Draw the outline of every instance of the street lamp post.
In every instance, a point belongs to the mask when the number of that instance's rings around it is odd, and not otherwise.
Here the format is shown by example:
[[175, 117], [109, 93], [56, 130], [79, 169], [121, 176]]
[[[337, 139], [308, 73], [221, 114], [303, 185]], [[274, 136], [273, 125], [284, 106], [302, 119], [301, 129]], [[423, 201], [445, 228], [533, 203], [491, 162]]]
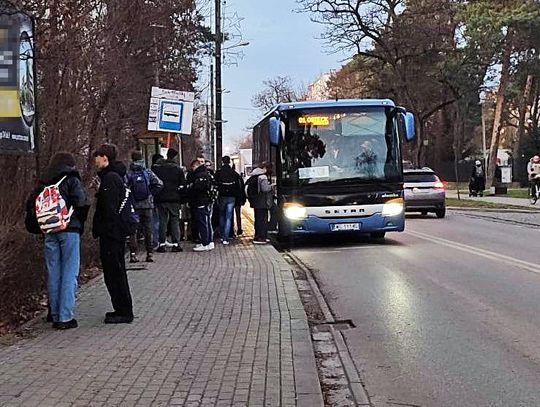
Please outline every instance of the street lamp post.
[[221, 28], [221, 0], [215, 0], [215, 144], [214, 153], [216, 162], [222, 157], [222, 137], [223, 133], [222, 118], [222, 48], [223, 36]]

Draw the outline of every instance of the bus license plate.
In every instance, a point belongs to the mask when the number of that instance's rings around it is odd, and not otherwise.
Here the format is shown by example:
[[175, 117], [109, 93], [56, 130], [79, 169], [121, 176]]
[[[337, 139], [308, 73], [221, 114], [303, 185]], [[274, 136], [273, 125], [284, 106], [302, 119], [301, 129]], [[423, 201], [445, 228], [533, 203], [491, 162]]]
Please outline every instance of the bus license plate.
[[331, 225], [331, 229], [333, 232], [346, 231], [359, 231], [360, 229], [360, 224], [358, 223], [344, 223], [340, 224], [335, 224]]

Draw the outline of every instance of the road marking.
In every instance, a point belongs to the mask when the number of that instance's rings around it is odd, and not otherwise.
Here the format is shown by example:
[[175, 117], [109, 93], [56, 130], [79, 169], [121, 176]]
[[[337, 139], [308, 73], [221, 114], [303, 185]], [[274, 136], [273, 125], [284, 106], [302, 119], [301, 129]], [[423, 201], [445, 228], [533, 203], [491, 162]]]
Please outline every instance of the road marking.
[[466, 252], [472, 254], [492, 260], [498, 260], [513, 266], [516, 266], [531, 272], [538, 274], [540, 274], [540, 266], [534, 263], [529, 262], [487, 250], [472, 246], [470, 246], [453, 241], [437, 237], [427, 234], [419, 232], [407, 231], [404, 233], [425, 240]]

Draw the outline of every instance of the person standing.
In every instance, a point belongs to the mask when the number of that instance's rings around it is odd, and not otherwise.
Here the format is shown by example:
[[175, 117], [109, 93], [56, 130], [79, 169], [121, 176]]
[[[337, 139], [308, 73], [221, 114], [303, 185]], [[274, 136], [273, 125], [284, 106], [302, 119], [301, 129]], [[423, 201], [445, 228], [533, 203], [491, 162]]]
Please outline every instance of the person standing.
[[215, 173], [215, 180], [218, 188], [219, 196], [218, 200], [220, 233], [223, 244], [228, 246], [231, 234], [234, 212], [236, 202], [241, 196], [241, 176], [230, 166], [231, 160], [229, 156], [224, 156], [222, 159], [222, 167]]
[[[159, 245], [159, 214], [156, 206], [154, 201], [154, 208], [152, 211], [153, 216], [152, 223], [153, 240], [152, 245], [153, 243], [153, 248], [157, 248]], [[161, 154], [157, 153], [152, 155], [151, 160], [151, 168], [153, 168], [156, 163], [160, 160], [164, 158]]]
[[133, 322], [133, 307], [126, 269], [124, 253], [127, 238], [120, 214], [120, 209], [126, 194], [126, 188], [124, 182], [126, 171], [125, 165], [117, 160], [117, 147], [112, 144], [103, 144], [94, 154], [95, 162], [100, 180], [100, 184], [96, 197], [96, 208], [93, 220], [93, 236], [99, 239], [100, 255], [103, 268], [104, 280], [110, 296], [114, 311], [106, 313], [104, 322], [108, 324], [129, 323]]
[[269, 211], [272, 206], [273, 202], [272, 186], [270, 180], [272, 169], [271, 164], [267, 163], [263, 163], [260, 167], [255, 169], [246, 183], [247, 195], [251, 206], [254, 210], [255, 220], [254, 225], [255, 229], [254, 244], [266, 244], [268, 240]]
[[201, 243], [194, 247], [193, 251], [209, 251], [214, 249], [213, 232], [211, 221], [213, 203], [217, 197], [215, 193], [217, 192], [213, 176], [209, 173], [206, 166], [198, 160], [194, 160], [190, 165], [194, 170], [190, 178], [192, 181], [188, 186], [188, 192], [190, 195], [190, 201], [195, 209], [195, 216], [196, 228], [200, 237]]
[[179, 165], [175, 160], [179, 152], [171, 148], [167, 150], [167, 159], [158, 161], [151, 169], [159, 179], [163, 181], [163, 188], [155, 197], [155, 202], [157, 206], [160, 220], [159, 233], [159, 245], [157, 252], [162, 253], [166, 252], [166, 244], [167, 230], [169, 229], [172, 236], [173, 252], [182, 252], [180, 244], [181, 239], [180, 230], [180, 208], [182, 200], [182, 195], [179, 189], [185, 185], [185, 178], [184, 173]]
[[54, 155], [48, 168], [38, 187], [32, 194], [27, 203], [27, 216], [32, 220], [33, 228], [27, 228], [31, 233], [44, 233], [44, 244], [45, 258], [48, 274], [48, 291], [50, 316], [54, 328], [62, 330], [76, 328], [78, 323], [74, 316], [74, 312], [80, 267], [80, 237], [84, 230], [84, 226], [90, 205], [88, 194], [83, 184], [73, 155], [66, 152], [59, 152]]
[[[196, 205], [190, 198], [189, 202], [190, 220], [190, 227], [191, 241], [197, 244], [200, 244], [200, 234], [197, 229], [196, 212]], [[197, 169], [198, 165], [205, 165], [205, 160], [203, 157], [199, 156], [191, 163], [188, 171], [186, 177], [186, 185], [188, 186], [194, 183], [195, 178], [194, 174], [196, 169]]]
[[[163, 187], [163, 182], [150, 170], [146, 168], [141, 151], [133, 151], [131, 155], [132, 161], [127, 174], [128, 184], [133, 196], [134, 202], [134, 206], [139, 217], [140, 223], [144, 236], [147, 255], [146, 262], [153, 262], [152, 220], [153, 218], [154, 201], [153, 196], [160, 192]], [[135, 263], [139, 261], [137, 257], [138, 245], [137, 232], [130, 237], [130, 262]]]

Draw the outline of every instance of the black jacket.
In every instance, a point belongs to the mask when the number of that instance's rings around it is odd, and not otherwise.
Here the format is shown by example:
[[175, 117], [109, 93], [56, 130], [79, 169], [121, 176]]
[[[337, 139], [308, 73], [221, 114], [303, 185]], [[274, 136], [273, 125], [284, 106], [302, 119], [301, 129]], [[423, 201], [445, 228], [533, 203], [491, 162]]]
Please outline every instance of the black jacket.
[[192, 206], [197, 207], [209, 205], [211, 203], [209, 199], [208, 192], [208, 187], [210, 184], [215, 182], [213, 177], [206, 167], [203, 164], [194, 171], [190, 173], [189, 178], [188, 191], [190, 203]]
[[98, 173], [101, 181], [99, 189], [96, 195], [96, 209], [93, 220], [93, 236], [96, 238], [107, 238], [118, 241], [124, 241], [125, 237], [120, 227], [121, 218], [119, 214], [120, 204], [125, 195], [125, 182], [126, 168], [124, 164], [120, 162], [112, 162], [105, 168]]
[[87, 219], [90, 203], [88, 194], [81, 180], [79, 172], [75, 168], [65, 165], [54, 168], [49, 168], [40, 181], [38, 186], [31, 194], [27, 202], [27, 228], [30, 232], [29, 222], [33, 223], [33, 233], [40, 233], [39, 226], [35, 217], [35, 200], [45, 187], [53, 185], [57, 183], [64, 177], [66, 177], [64, 181], [59, 185], [60, 192], [65, 201], [68, 208], [74, 207], [74, 211], [70, 219], [69, 226], [65, 231], [70, 232], [76, 232], [82, 234], [84, 231], [84, 225]]
[[241, 179], [240, 175], [229, 165], [224, 165], [215, 173], [215, 180], [218, 187], [220, 197], [233, 197], [240, 200], [242, 190]]
[[163, 188], [158, 194], [154, 196], [154, 201], [156, 204], [165, 203], [181, 203], [183, 199], [180, 188], [185, 186], [185, 177], [183, 172], [179, 165], [173, 160], [169, 160], [161, 159], [152, 168], [152, 170], [155, 174], [163, 183]]

